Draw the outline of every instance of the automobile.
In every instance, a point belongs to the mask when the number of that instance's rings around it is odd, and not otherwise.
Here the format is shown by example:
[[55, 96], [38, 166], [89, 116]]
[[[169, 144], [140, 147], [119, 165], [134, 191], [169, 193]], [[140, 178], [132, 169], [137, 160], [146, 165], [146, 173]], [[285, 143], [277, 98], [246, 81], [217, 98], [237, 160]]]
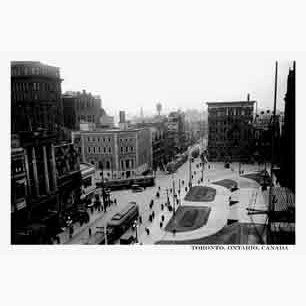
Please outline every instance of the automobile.
[[135, 242], [135, 238], [133, 234], [129, 233], [126, 233], [120, 237], [120, 244], [123, 245], [129, 245], [134, 243]]
[[136, 184], [135, 184], [131, 186], [132, 192], [141, 192], [145, 189], [144, 188]]

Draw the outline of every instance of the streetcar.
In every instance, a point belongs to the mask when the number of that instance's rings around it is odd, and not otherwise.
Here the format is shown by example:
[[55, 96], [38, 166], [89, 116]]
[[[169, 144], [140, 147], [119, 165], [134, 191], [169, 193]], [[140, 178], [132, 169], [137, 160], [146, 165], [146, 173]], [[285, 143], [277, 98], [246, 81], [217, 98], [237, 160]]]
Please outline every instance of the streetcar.
[[130, 202], [124, 209], [114, 215], [111, 219], [107, 224], [107, 227], [112, 229], [112, 232], [113, 230], [115, 236], [119, 239], [122, 234], [123, 234], [133, 225], [134, 221], [138, 219], [139, 215], [139, 210], [138, 205], [134, 202]]

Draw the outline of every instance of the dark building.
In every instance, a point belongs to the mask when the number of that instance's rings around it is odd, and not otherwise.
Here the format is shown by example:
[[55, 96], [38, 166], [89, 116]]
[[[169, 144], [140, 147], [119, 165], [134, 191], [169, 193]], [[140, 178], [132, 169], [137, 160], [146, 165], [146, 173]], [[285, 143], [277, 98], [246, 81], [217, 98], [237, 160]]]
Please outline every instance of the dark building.
[[253, 152], [253, 127], [252, 129], [254, 105], [255, 101], [251, 101], [230, 102], [207, 102], [208, 108], [208, 126], [209, 130], [208, 137], [208, 151], [210, 159], [216, 161], [226, 161], [224, 160], [237, 161], [248, 160]]
[[[77, 203], [81, 186], [81, 180], [80, 169], [77, 154], [72, 144], [63, 143], [63, 113], [61, 95], [61, 80], [58, 68], [42, 64], [38, 62], [11, 62], [11, 99], [12, 135], [13, 135], [11, 156], [12, 160], [12, 170], [11, 174], [12, 186], [12, 243], [38, 244], [45, 243], [50, 243], [50, 238], [58, 233], [62, 217], [70, 207], [69, 197], [65, 193], [73, 193], [73, 203]], [[25, 188], [24, 196], [20, 195], [24, 184]], [[19, 177], [22, 173], [25, 178], [25, 182]], [[19, 170], [23, 164], [23, 170]]]
[[280, 181], [281, 185], [287, 187], [295, 194], [295, 81], [296, 67], [294, 61], [293, 67], [289, 72], [287, 82], [287, 91], [285, 97], [285, 105], [284, 124], [282, 133], [281, 148], [281, 152], [280, 177]]
[[61, 84], [62, 80], [60, 77], [59, 68], [43, 64], [39, 62], [25, 61], [13, 61], [11, 64], [11, 116], [12, 114], [11, 127], [12, 133], [19, 132], [34, 131], [40, 128], [53, 131], [57, 131], [59, 136], [63, 125], [63, 118], [61, 92]]
[[62, 96], [63, 100], [63, 109], [64, 123], [65, 127], [71, 130], [79, 130], [81, 122], [93, 123], [97, 126], [100, 122], [101, 110], [101, 98], [83, 90], [82, 92], [67, 92]]

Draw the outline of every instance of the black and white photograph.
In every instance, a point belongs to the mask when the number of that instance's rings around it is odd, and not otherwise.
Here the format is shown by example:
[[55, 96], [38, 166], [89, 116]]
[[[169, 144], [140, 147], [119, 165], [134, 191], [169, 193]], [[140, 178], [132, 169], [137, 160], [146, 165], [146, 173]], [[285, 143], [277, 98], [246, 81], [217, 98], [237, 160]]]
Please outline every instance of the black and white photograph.
[[29, 60], [12, 60], [10, 64], [11, 82], [11, 244], [88, 245], [295, 245], [295, 81], [298, 64], [294, 58], [279, 61], [256, 54], [180, 53], [137, 52], [117, 53], [92, 52], [88, 53], [58, 53]]
[[188, 0], [149, 0], [29, 1], [3, 0], [1, 4], [0, 82], [1, 86], [1, 150], [0, 261], [1, 305], [36, 306], [88, 305], [194, 306], [201, 305], [296, 306], [303, 305], [306, 249], [305, 160], [305, 89], [306, 79], [305, 6], [302, 1]]

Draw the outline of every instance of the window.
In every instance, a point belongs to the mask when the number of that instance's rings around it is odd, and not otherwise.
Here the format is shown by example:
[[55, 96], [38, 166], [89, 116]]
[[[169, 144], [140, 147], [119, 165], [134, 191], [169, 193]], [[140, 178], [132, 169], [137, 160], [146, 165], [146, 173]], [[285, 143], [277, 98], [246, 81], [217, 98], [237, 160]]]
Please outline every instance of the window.
[[92, 186], [92, 177], [88, 177], [83, 180], [83, 184], [84, 188], [86, 188]]
[[111, 148], [110, 146], [108, 151], [109, 151], [110, 154], [111, 152]]
[[25, 197], [26, 192], [25, 191], [25, 184], [23, 183], [16, 183], [15, 188], [15, 195], [16, 199], [19, 199]]

